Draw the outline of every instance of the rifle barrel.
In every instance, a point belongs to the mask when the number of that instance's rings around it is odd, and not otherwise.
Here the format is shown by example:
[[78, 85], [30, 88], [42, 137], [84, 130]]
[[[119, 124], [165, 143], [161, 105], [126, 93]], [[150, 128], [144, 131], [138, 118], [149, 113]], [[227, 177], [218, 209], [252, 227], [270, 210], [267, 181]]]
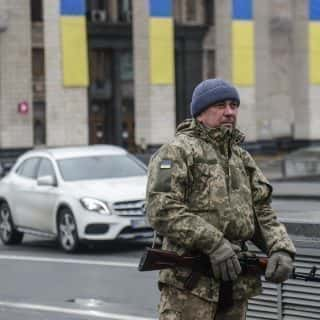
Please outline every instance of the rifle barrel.
[[310, 271], [309, 273], [296, 272], [294, 267], [290, 278], [293, 279], [305, 280], [306, 281], [320, 282], [320, 276], [317, 276], [316, 273], [318, 269], [316, 266], [313, 266]]

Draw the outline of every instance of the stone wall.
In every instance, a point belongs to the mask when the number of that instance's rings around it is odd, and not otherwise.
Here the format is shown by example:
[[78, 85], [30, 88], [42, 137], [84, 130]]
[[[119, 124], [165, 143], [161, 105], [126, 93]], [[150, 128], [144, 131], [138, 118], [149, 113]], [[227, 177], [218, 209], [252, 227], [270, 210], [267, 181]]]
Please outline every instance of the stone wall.
[[46, 90], [46, 140], [48, 146], [80, 145], [84, 144], [88, 144], [88, 107], [87, 88], [67, 88], [63, 87], [63, 76], [60, 35], [60, 24], [59, 1], [44, 0], [44, 34], [45, 62], [46, 70], [45, 74]]
[[[12, 0], [10, 1], [0, 0], [0, 10], [7, 20], [7, 26], [6, 30], [0, 33], [0, 148], [27, 148], [33, 145], [32, 85], [31, 70], [31, 30], [29, 1]], [[25, 100], [29, 105], [29, 112], [25, 114], [18, 113], [18, 104]]]

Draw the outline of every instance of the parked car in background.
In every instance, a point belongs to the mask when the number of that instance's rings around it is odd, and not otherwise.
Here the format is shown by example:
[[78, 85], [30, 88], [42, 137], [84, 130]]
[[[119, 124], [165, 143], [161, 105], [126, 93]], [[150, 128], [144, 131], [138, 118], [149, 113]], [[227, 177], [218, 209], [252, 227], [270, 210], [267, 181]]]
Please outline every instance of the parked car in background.
[[28, 151], [20, 157], [7, 175], [0, 182], [0, 238], [5, 245], [22, 243], [24, 233], [42, 236], [56, 237], [62, 248], [67, 252], [75, 252], [82, 241], [89, 241], [123, 239], [131, 239], [152, 236], [152, 230], [145, 220], [145, 207], [146, 175], [147, 167], [135, 157], [122, 148], [109, 145], [99, 145], [82, 147], [52, 148]]

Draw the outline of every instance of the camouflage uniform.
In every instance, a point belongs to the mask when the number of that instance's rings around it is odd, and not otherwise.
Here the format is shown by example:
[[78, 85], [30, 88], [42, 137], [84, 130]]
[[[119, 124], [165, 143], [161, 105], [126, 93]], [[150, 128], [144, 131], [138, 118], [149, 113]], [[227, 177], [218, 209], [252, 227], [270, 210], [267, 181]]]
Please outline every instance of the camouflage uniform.
[[[162, 248], [181, 254], [199, 252], [209, 252], [215, 248], [224, 237], [234, 243], [250, 240], [269, 255], [276, 251], [283, 250], [294, 255], [295, 249], [287, 234], [285, 227], [279, 223], [273, 210], [270, 205], [272, 188], [248, 152], [241, 148], [239, 144], [243, 142], [244, 138], [243, 134], [237, 129], [232, 130], [222, 127], [210, 129], [206, 128], [195, 119], [189, 119], [178, 125], [176, 137], [171, 143], [163, 145], [150, 160], [147, 191], [147, 207], [148, 217], [151, 225], [163, 238]], [[261, 281], [258, 275], [241, 275], [233, 284], [233, 299], [237, 304], [261, 293]], [[188, 294], [195, 296], [214, 305], [219, 301], [220, 281], [202, 276]], [[173, 287], [179, 290], [185, 290], [184, 284], [192, 270], [182, 268], [161, 270], [159, 281], [160, 287]], [[162, 295], [162, 301], [160, 305], [160, 313], [164, 312], [164, 301], [167, 294]], [[162, 319], [180, 319], [171, 317]]]
[[218, 310], [218, 305], [200, 298], [185, 290], [181, 290], [174, 287], [164, 285], [161, 291], [160, 305], [159, 306], [160, 320], [204, 320], [208, 319], [213, 320], [245, 320], [247, 305], [247, 301], [238, 301], [230, 308], [222, 310]]

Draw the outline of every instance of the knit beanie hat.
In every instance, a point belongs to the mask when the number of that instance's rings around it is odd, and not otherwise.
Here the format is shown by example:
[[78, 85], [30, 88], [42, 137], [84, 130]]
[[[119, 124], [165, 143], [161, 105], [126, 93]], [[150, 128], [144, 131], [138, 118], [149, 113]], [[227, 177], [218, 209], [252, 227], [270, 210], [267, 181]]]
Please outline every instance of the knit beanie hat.
[[198, 115], [212, 104], [226, 100], [236, 100], [240, 105], [240, 100], [238, 92], [236, 88], [227, 82], [223, 80], [218, 78], [208, 79], [203, 81], [196, 86], [194, 90], [192, 95], [191, 108], [191, 115], [196, 118]]

